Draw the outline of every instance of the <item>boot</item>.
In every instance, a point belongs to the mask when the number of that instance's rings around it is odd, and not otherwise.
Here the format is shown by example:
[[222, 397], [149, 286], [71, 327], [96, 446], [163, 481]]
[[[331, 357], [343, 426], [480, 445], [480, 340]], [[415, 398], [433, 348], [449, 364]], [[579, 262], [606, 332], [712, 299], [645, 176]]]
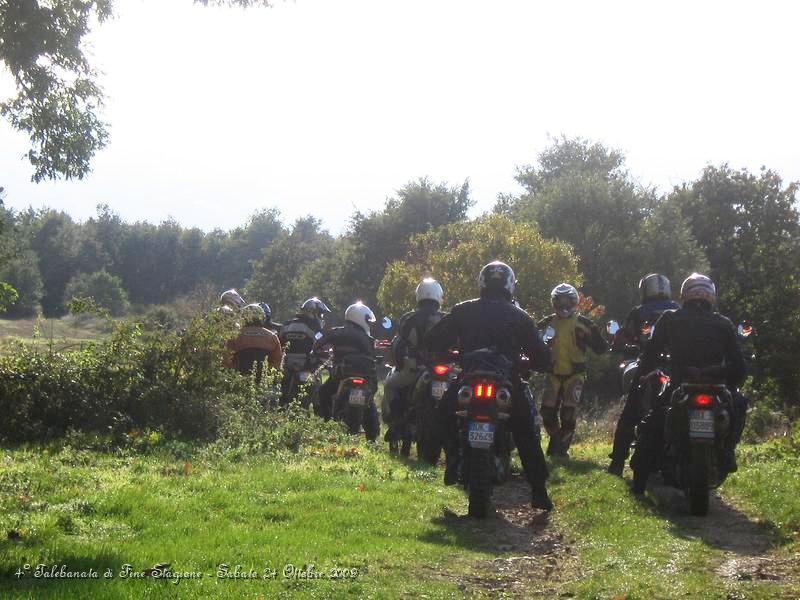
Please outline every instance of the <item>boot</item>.
[[607, 473], [620, 477], [622, 477], [625, 461], [616, 458], [612, 458], [612, 460], [607, 469]]
[[533, 508], [537, 508], [546, 511], [551, 511], [553, 508], [553, 504], [548, 494], [546, 487], [544, 483], [541, 483], [536, 485], [532, 485], [532, 499], [531, 504]]

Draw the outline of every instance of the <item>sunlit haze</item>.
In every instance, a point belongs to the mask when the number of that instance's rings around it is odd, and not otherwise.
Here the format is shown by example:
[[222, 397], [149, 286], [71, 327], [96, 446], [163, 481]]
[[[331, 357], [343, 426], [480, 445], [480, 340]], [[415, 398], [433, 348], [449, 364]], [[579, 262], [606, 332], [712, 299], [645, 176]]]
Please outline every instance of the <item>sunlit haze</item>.
[[[93, 171], [85, 180], [30, 183], [32, 168], [22, 157], [29, 147], [27, 137], [0, 123], [0, 185], [5, 187], [7, 207], [46, 206], [63, 209], [81, 220], [94, 214], [96, 204], [107, 203], [126, 220], [159, 221], [168, 217], [206, 229], [235, 227], [260, 207], [278, 207], [287, 222], [306, 214], [317, 215], [333, 232], [341, 232], [354, 209], [377, 208], [403, 184], [422, 175], [456, 185], [469, 177], [479, 212], [490, 209], [498, 193], [520, 191], [513, 178], [516, 166], [533, 162], [551, 135], [583, 136], [623, 150], [634, 178], [663, 190], [697, 177], [704, 166], [723, 162], [757, 171], [763, 165], [777, 170], [786, 180], [800, 179], [797, 58], [798, 5], [787, 2], [525, 2], [295, 0], [267, 9], [211, 9], [191, 4], [191, 0], [118, 0], [116, 19], [96, 28], [91, 38], [92, 53], [108, 98], [103, 114], [110, 127], [110, 143], [93, 161]], [[0, 83], [0, 96], [8, 97], [14, 89], [6, 73]]]

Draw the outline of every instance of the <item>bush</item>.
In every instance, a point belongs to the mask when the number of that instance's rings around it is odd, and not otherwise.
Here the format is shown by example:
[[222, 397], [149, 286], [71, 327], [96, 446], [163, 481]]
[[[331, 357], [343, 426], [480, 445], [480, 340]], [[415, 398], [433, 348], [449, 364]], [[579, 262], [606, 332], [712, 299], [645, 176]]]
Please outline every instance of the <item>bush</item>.
[[110, 341], [103, 344], [92, 344], [82, 350], [63, 353], [48, 353], [20, 343], [14, 351], [0, 358], [0, 442], [22, 442], [60, 437], [70, 430], [110, 434], [121, 440], [132, 431], [160, 431], [174, 438], [212, 440], [224, 429], [223, 420], [230, 420], [246, 406], [256, 406], [270, 382], [267, 376], [258, 389], [250, 379], [223, 367], [224, 341], [233, 336], [233, 324], [216, 316], [207, 319], [195, 318], [182, 334], [160, 331], [147, 335], [135, 324], [118, 323]]
[[66, 287], [65, 296], [67, 300], [74, 298], [92, 298], [97, 307], [107, 310], [115, 317], [124, 314], [129, 308], [128, 296], [119, 277], [114, 276], [102, 270], [91, 274], [79, 274], [70, 279]]
[[40, 302], [43, 296], [44, 288], [35, 253], [27, 251], [9, 261], [0, 272], [0, 280], [12, 286], [17, 293], [17, 299], [4, 308], [8, 316], [17, 317], [30, 317], [36, 315], [40, 308]]

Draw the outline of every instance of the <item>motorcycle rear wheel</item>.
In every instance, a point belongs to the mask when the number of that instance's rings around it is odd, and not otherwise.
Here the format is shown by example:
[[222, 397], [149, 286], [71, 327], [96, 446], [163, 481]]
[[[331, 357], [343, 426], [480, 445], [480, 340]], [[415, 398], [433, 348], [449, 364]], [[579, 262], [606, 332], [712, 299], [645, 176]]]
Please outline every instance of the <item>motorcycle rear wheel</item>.
[[473, 517], [480, 518], [486, 518], [489, 512], [492, 490], [492, 481], [494, 477], [494, 457], [492, 451], [488, 449], [480, 449], [470, 448], [468, 489], [469, 497], [469, 505], [468, 514]]
[[436, 465], [439, 461], [441, 455], [442, 449], [440, 438], [437, 428], [436, 414], [433, 406], [429, 405], [418, 405], [416, 412], [417, 452], [419, 458], [431, 465]]
[[711, 450], [706, 445], [693, 445], [690, 450], [689, 481], [689, 486], [686, 492], [689, 503], [690, 513], [695, 516], [707, 516], [709, 509], [709, 453]]

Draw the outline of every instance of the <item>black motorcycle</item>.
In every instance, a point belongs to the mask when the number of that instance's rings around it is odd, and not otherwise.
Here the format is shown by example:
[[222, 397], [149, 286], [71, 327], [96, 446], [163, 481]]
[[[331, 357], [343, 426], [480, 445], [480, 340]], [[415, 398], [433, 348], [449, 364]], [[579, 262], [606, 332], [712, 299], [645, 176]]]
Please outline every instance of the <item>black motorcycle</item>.
[[442, 442], [437, 420], [438, 406], [445, 393], [457, 376], [456, 364], [448, 359], [443, 359], [424, 370], [417, 382], [414, 389], [413, 410], [414, 425], [413, 432], [417, 442], [417, 453], [419, 458], [431, 465], [436, 465], [441, 455], [442, 447]]
[[368, 441], [374, 442], [379, 435], [380, 427], [377, 408], [375, 404], [376, 376], [374, 360], [363, 357], [358, 357], [344, 361], [339, 367], [343, 375], [333, 399], [333, 418], [345, 424], [351, 434], [356, 435], [360, 433], [363, 424], [365, 435]]
[[507, 423], [510, 416], [513, 384], [512, 373], [514, 364], [504, 356], [489, 349], [482, 349], [463, 355], [457, 411], [461, 457], [461, 480], [469, 495], [469, 515], [481, 518], [486, 517], [489, 511], [493, 485], [504, 482], [510, 474], [510, 454], [514, 444]]

